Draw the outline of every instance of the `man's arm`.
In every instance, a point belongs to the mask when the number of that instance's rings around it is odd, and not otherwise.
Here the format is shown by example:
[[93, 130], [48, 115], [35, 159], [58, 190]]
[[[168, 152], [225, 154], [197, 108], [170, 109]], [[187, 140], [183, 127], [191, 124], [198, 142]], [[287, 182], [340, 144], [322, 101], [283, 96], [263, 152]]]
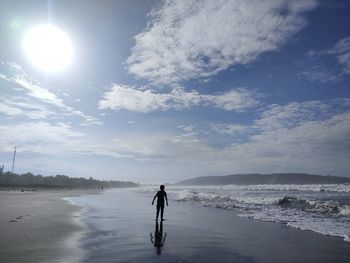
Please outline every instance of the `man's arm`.
[[154, 197], [152, 201], [152, 206], [154, 203], [154, 201], [158, 194], [158, 192]]
[[168, 202], [167, 195], [165, 192], [165, 197], [167, 206], [168, 206]]

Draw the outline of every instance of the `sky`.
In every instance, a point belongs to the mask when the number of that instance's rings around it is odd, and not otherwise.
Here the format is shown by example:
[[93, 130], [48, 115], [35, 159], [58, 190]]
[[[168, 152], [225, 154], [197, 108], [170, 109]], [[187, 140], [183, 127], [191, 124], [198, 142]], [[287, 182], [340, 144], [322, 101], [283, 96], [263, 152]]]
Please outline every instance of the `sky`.
[[[174, 182], [198, 176], [221, 175], [241, 173], [279, 173], [296, 172], [350, 177], [350, 1], [283, 0], [151, 1], [146, 0], [134, 1], [34, 1], [2, 0], [0, 5], [0, 164], [11, 170], [13, 150], [17, 146], [15, 172], [47, 175], [64, 174], [69, 176], [113, 180], [130, 180], [143, 183], [159, 183]], [[35, 26], [52, 24], [65, 33], [72, 43], [73, 55], [71, 63], [61, 71], [49, 72], [36, 66], [24, 52], [23, 43], [26, 33]]]

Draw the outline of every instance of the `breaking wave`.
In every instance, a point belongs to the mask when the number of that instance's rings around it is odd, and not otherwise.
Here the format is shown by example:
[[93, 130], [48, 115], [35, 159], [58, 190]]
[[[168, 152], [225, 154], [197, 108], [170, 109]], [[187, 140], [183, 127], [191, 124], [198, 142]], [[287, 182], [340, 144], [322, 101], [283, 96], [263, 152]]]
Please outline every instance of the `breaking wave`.
[[268, 190], [273, 191], [303, 191], [322, 192], [326, 191], [327, 192], [339, 192], [350, 193], [350, 184], [311, 184], [303, 185], [289, 184], [291, 185], [285, 184], [277, 184], [275, 185], [248, 185], [244, 186], [232, 185], [223, 186], [222, 188], [224, 189], [249, 190], [255, 191], [260, 190], [264, 191]]
[[317, 232], [322, 234], [340, 237], [350, 242], [350, 185], [344, 184], [342, 185], [265, 185], [243, 186], [226, 186], [220, 187], [216, 186], [196, 187], [174, 187], [166, 189], [170, 197], [178, 201], [191, 202], [205, 206], [210, 207], [226, 209], [237, 211], [239, 216], [268, 221], [282, 223], [295, 228]]

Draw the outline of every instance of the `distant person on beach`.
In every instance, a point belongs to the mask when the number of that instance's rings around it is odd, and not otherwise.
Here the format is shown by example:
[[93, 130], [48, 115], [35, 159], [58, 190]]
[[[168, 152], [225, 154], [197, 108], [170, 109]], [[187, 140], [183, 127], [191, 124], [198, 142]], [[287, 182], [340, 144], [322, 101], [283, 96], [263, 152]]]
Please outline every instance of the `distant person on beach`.
[[160, 187], [160, 191], [158, 191], [156, 195], [154, 197], [152, 202], [152, 206], [154, 204], [154, 200], [157, 198], [156, 216], [156, 220], [158, 220], [159, 215], [159, 211], [161, 211], [161, 219], [163, 222], [164, 207], [164, 203], [165, 203], [164, 199], [166, 200], [166, 204], [168, 207], [168, 201], [166, 192], [164, 191], [165, 187], [166, 186], [162, 185]]

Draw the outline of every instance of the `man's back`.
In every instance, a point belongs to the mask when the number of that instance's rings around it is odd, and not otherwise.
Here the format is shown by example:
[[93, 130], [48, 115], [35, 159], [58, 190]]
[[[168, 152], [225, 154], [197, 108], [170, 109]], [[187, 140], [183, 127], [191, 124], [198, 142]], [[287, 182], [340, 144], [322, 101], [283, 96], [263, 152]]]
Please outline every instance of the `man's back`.
[[162, 205], [164, 205], [165, 201], [164, 201], [167, 195], [165, 191], [164, 190], [160, 190], [160, 192], [159, 190], [156, 196], [157, 196], [157, 204]]

